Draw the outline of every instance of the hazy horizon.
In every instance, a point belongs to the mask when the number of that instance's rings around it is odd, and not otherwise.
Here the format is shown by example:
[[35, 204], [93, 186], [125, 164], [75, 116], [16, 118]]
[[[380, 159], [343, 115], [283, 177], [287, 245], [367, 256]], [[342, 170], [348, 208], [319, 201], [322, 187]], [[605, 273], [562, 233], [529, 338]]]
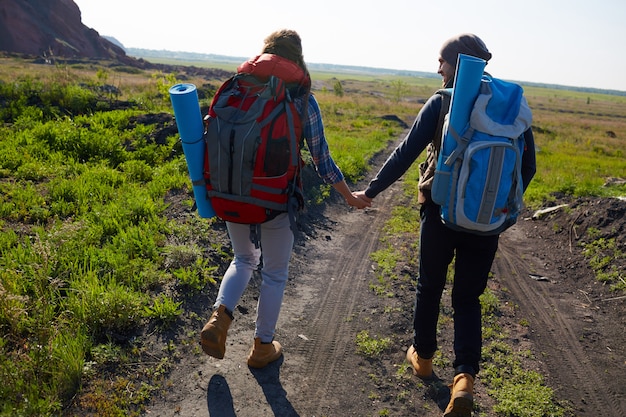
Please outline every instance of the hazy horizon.
[[274, 30], [286, 27], [296, 30], [302, 37], [305, 61], [313, 63], [379, 68], [436, 73], [441, 44], [451, 36], [465, 32], [474, 32], [484, 40], [493, 55], [487, 69], [495, 76], [506, 79], [544, 84], [626, 91], [626, 59], [621, 52], [626, 30], [623, 20], [626, 15], [626, 2], [619, 0], [599, 0], [595, 2], [556, 0], [549, 2], [530, 0], [521, 5], [488, 0], [478, 5], [460, 0], [438, 3], [417, 4], [411, 0], [362, 1], [357, 4], [320, 0], [303, 12], [287, 0], [271, 0], [261, 3], [250, 0], [240, 0], [236, 5], [182, 0], [155, 3], [148, 0], [96, 2], [85, 0], [75, 0], [81, 11], [83, 23], [104, 36], [114, 37], [127, 48], [176, 51], [240, 57], [249, 57], [258, 53], [266, 36]]

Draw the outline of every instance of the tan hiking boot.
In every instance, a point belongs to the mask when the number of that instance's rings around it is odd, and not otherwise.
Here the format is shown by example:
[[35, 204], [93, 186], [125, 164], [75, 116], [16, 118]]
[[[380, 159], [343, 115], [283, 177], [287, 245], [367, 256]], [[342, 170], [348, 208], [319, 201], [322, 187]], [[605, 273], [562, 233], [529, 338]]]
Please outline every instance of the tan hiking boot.
[[411, 345], [407, 352], [406, 356], [407, 360], [412, 366], [414, 375], [422, 379], [431, 379], [433, 376], [433, 372], [432, 359], [426, 359], [420, 358], [415, 349], [413, 345]]
[[262, 343], [259, 337], [254, 339], [254, 345], [248, 357], [247, 364], [253, 368], [262, 368], [281, 357], [282, 353], [282, 347], [277, 341], [273, 341], [270, 343]]
[[473, 393], [474, 377], [467, 373], [460, 373], [454, 377], [453, 384], [450, 385], [451, 391], [451, 399], [444, 413], [443, 417], [471, 417], [471, 413], [473, 408]]
[[232, 321], [232, 317], [228, 314], [224, 305], [220, 305], [217, 310], [214, 311], [210, 318], [201, 331], [201, 342], [202, 350], [208, 355], [219, 359], [223, 359], [225, 354], [225, 345], [227, 334], [227, 332]]

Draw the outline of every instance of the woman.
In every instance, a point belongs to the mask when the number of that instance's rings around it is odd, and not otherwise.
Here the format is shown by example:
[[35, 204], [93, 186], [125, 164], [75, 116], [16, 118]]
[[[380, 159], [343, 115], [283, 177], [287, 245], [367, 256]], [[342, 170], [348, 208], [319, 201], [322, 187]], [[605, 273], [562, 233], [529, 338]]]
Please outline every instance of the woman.
[[[273, 339], [288, 276], [288, 268], [294, 241], [293, 233], [290, 228], [290, 221], [287, 213], [281, 213], [273, 219], [261, 224], [260, 247], [256, 247], [250, 239], [250, 225], [226, 222], [234, 253], [234, 257], [222, 280], [212, 315], [201, 332], [201, 345], [205, 353], [219, 359], [224, 357], [227, 332], [233, 318], [233, 312], [262, 256], [263, 262], [261, 272], [262, 280], [258, 301], [254, 343], [247, 360], [249, 367], [261, 368], [281, 357], [282, 349], [281, 344]], [[324, 132], [320, 109], [315, 97], [310, 92], [310, 77], [303, 58], [301, 40], [294, 30], [279, 30], [266, 37], [262, 54], [240, 65], [239, 72], [253, 72], [261, 77], [277, 73], [288, 74], [290, 83], [296, 81], [306, 86], [306, 93], [294, 100], [302, 118], [304, 136], [318, 175], [327, 183], [332, 185], [345, 199], [350, 206], [361, 209], [371, 205], [352, 193], [330, 154]]]

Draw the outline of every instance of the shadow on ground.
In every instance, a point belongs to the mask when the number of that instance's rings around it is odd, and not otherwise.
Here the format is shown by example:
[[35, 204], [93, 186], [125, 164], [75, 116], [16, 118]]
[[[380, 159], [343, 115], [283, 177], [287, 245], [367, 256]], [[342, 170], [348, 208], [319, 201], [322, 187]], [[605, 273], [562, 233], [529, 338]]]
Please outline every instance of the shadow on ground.
[[[283, 362], [283, 356], [280, 359], [272, 363], [261, 369], [248, 368], [263, 391], [267, 401], [273, 412], [274, 416], [289, 417], [299, 417], [299, 415], [287, 398], [286, 392], [283, 387], [280, 381], [280, 368]], [[210, 380], [207, 390], [207, 401], [209, 416], [214, 417], [235, 417], [236, 415], [234, 408], [232, 395], [227, 380], [223, 376], [215, 374]]]

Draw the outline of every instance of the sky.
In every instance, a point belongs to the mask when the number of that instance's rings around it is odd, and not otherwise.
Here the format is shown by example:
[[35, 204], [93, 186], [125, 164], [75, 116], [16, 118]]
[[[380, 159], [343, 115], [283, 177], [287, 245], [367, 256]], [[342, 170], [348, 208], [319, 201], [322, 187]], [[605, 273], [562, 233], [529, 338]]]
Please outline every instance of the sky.
[[510, 80], [626, 91], [626, 1], [622, 0], [485, 0], [481, 1], [455, 0], [438, 1], [404, 0], [316, 0], [305, 2], [289, 0], [236, 0], [230, 1], [174, 0], [74, 0], [81, 10], [83, 24], [98, 31], [100, 35], [114, 37], [128, 48], [181, 51], [242, 57], [251, 57], [260, 53], [265, 37], [275, 30], [284, 28], [296, 30], [302, 39], [305, 62], [432, 72], [437, 73], [440, 46], [450, 37], [467, 32], [475, 33], [484, 41], [493, 56], [486, 68], [493, 76]]

